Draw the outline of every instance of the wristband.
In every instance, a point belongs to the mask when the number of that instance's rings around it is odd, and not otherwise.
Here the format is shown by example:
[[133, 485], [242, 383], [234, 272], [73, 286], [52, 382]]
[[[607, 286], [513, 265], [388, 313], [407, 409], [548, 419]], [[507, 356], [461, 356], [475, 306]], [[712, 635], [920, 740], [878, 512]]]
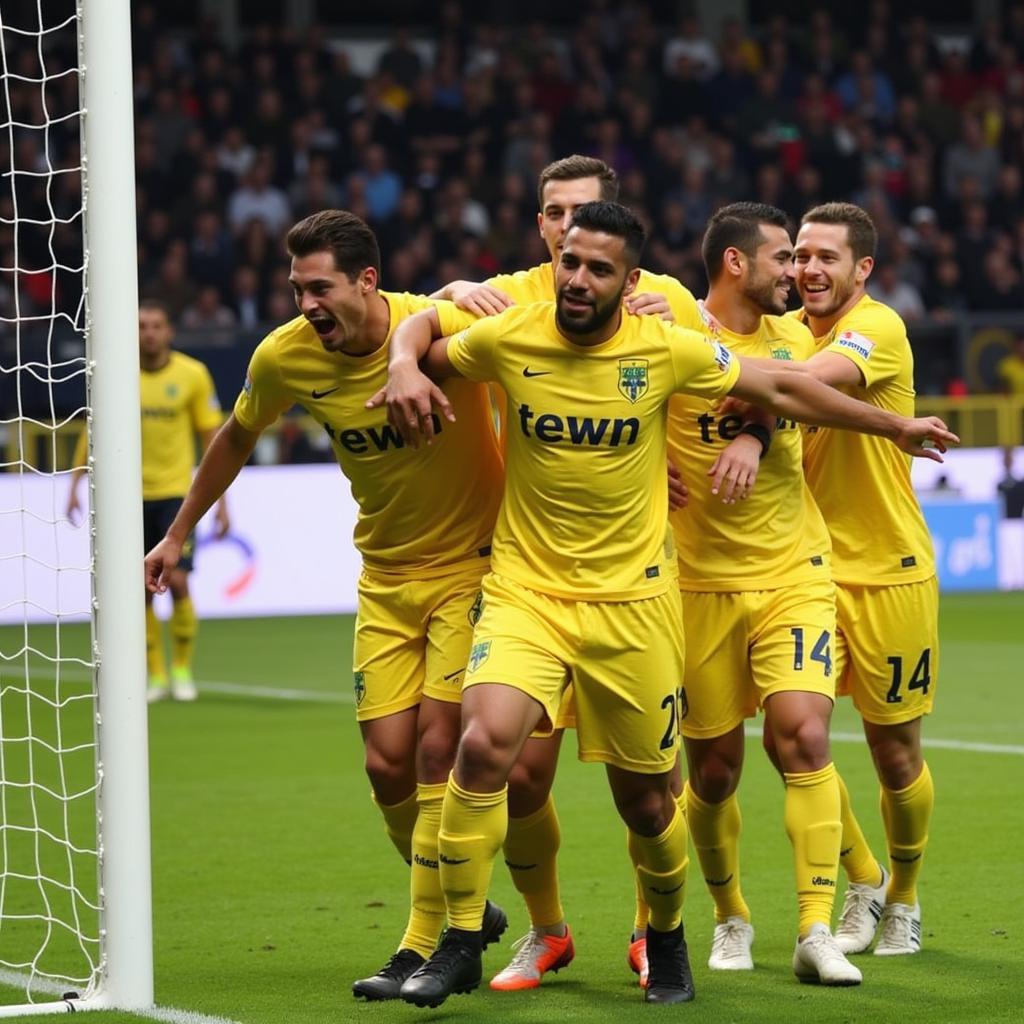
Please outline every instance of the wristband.
[[768, 453], [771, 443], [771, 434], [767, 428], [760, 424], [756, 423], [751, 423], [742, 426], [739, 432], [741, 434], [747, 434], [757, 439], [760, 443], [762, 448], [760, 458], [763, 459]]

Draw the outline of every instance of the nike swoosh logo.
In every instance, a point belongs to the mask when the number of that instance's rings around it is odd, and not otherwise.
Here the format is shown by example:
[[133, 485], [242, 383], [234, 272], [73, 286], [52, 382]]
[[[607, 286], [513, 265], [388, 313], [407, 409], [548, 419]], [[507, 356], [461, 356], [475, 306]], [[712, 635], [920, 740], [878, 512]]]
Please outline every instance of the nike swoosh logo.
[[665, 890], [659, 889], [654, 886], [649, 886], [649, 890], [657, 894], [667, 896], [679, 891], [683, 888], [684, 883], [682, 883], [671, 889]]
[[454, 672], [443, 676], [444, 681], [449, 681], [455, 678], [461, 674], [466, 670], [464, 668], [458, 670]]
[[550, 375], [551, 371], [532, 371], [527, 367], [525, 367], [522, 372], [524, 377], [530, 378], [545, 375]]
[[311, 397], [315, 400], [325, 397], [339, 390], [341, 386], [340, 385], [332, 388], [319, 391], [314, 389], [311, 393]]

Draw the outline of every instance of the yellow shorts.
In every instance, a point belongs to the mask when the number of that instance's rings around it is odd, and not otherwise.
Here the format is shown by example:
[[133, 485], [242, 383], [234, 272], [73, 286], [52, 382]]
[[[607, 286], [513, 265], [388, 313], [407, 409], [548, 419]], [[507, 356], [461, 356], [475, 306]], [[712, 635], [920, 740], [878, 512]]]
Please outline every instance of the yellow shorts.
[[865, 721], [881, 725], [906, 723], [932, 711], [939, 668], [938, 621], [938, 584], [936, 576], [923, 581], [905, 584], [882, 586], [839, 585], [837, 589], [837, 638], [836, 649], [837, 691], [840, 695], [850, 695], [857, 710]]
[[465, 566], [424, 581], [363, 571], [358, 584], [358, 604], [353, 655], [353, 665], [357, 720], [362, 721], [385, 717], [419, 704], [422, 696], [458, 703], [474, 625], [480, 613], [480, 584], [487, 562], [478, 565]]
[[485, 683], [503, 683], [527, 693], [544, 707], [547, 730], [557, 721], [563, 693], [571, 681], [573, 687], [579, 759], [649, 774], [668, 771], [674, 765], [678, 743], [678, 704], [682, 684], [683, 644], [679, 598], [675, 588], [659, 596], [631, 602], [591, 602], [566, 600], [538, 593], [493, 573], [484, 577], [484, 607], [475, 631], [464, 687]]
[[681, 726], [682, 735], [697, 739], [715, 738], [732, 730], [746, 718], [754, 716], [767, 697], [779, 691], [800, 691], [820, 693], [834, 700], [836, 679], [833, 662], [833, 643], [835, 628], [835, 587], [829, 580], [819, 580], [771, 590], [742, 592], [682, 592], [683, 618], [686, 630], [685, 688]]

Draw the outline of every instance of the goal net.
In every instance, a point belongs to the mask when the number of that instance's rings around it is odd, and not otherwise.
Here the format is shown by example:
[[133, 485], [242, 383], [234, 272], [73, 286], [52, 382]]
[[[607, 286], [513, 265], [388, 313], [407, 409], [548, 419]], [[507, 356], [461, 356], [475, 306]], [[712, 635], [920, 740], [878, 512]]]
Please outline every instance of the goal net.
[[[113, 1006], [140, 1007], [152, 1003], [147, 784], [142, 644], [140, 503], [138, 499], [138, 407], [133, 195], [131, 129], [127, 0], [1, 0], [0, 5], [0, 567], [0, 1017]], [[74, 439], [87, 422], [91, 427], [86, 516], [67, 517]], [[120, 463], [124, 482], [99, 467], [100, 462]], [[120, 272], [116, 288], [103, 281]], [[119, 493], [120, 505], [103, 496]]]

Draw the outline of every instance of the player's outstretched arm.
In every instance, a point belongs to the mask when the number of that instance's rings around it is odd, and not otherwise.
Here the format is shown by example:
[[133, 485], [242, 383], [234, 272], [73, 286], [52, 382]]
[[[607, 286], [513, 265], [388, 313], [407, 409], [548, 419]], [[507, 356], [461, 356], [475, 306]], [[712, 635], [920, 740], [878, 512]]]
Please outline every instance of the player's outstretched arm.
[[[224, 538], [230, 532], [230, 517], [227, 503], [226, 495], [222, 495], [217, 502], [215, 512], [215, 535], [218, 540]], [[205, 454], [213, 440], [217, 431], [212, 429], [200, 432], [201, 452]]]
[[407, 444], [417, 448], [421, 434], [430, 443], [433, 438], [432, 406], [436, 405], [450, 422], [455, 420], [454, 411], [447, 397], [435, 381], [458, 375], [447, 358], [447, 339], [442, 339], [440, 321], [435, 308], [429, 308], [401, 321], [391, 339], [387, 384], [368, 400], [366, 408], [375, 408], [386, 404], [389, 422], [398, 430]]
[[[897, 415], [852, 398], [819, 381], [809, 374], [769, 372], [749, 363], [740, 356], [740, 374], [730, 394], [768, 409], [779, 415], [813, 425], [847, 429], [888, 438], [909, 454], [943, 462], [938, 452], [945, 452], [948, 445], [959, 445], [959, 438], [937, 417], [910, 418]], [[938, 451], [924, 446], [931, 443]]]
[[486, 316], [495, 315], [515, 304], [513, 299], [506, 293], [495, 287], [485, 283], [457, 280], [449, 283], [431, 294], [430, 298], [450, 300], [459, 308], [478, 316]]
[[165, 537], [145, 557], [145, 586], [152, 593], [163, 593], [167, 587], [171, 570], [177, 565], [184, 541], [205, 513], [224, 493], [250, 457], [261, 432], [244, 429], [232, 414], [216, 434], [204, 454], [191, 486]]

